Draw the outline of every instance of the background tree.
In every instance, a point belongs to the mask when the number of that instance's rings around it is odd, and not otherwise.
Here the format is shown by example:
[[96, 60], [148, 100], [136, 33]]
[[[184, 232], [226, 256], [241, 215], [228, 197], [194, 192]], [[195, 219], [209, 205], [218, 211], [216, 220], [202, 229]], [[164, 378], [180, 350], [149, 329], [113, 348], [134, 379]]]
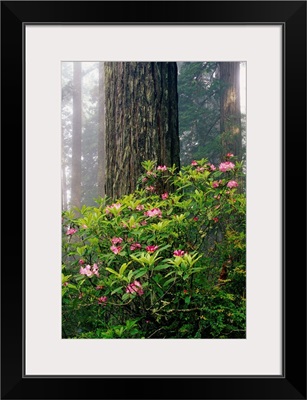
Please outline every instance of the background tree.
[[239, 160], [242, 159], [242, 144], [241, 121], [240, 96], [240, 62], [220, 62], [220, 83], [221, 87], [220, 96], [220, 108], [221, 112], [220, 127], [222, 136], [223, 156], [229, 152], [233, 153]]
[[[80, 69], [78, 79], [75, 80], [74, 73], [74, 62], [63, 62], [62, 65], [62, 208], [65, 210], [73, 205], [72, 195], [76, 187], [75, 183], [72, 184], [73, 165], [78, 164], [77, 170], [80, 172], [81, 167], [81, 181], [80, 202], [81, 205], [94, 205], [98, 194], [98, 137], [100, 104], [101, 104], [99, 85], [99, 75], [98, 66], [102, 63], [94, 62], [81, 62], [81, 84], [80, 81]], [[72, 158], [73, 149], [73, 135], [75, 141], [77, 138], [77, 154], [74, 149], [74, 156], [79, 156]]]
[[218, 63], [214, 62], [181, 62], [178, 79], [179, 109], [179, 121], [180, 141], [181, 161], [183, 165], [189, 164], [193, 159], [208, 158], [212, 162], [217, 162], [220, 158], [220, 128], [219, 124], [220, 118], [220, 91], [218, 73]]
[[62, 63], [62, 116], [61, 120], [62, 124], [61, 133], [61, 154], [62, 158], [61, 169], [62, 197], [62, 209], [67, 211], [68, 207], [70, 190], [71, 182], [71, 151], [72, 129], [72, 110], [73, 88], [72, 75], [73, 77], [73, 63], [64, 62], [66, 63]]
[[105, 66], [106, 110], [106, 194], [111, 197], [118, 197], [124, 194], [130, 193], [136, 188], [137, 180], [141, 173], [141, 162], [149, 159], [154, 160], [160, 165], [170, 166], [174, 164], [180, 167], [178, 124], [177, 66], [175, 62], [173, 62], [106, 62]]
[[82, 120], [81, 115], [82, 111], [81, 98], [81, 82], [82, 78], [81, 69], [81, 62], [74, 62], [73, 73], [73, 119], [72, 152], [72, 173], [71, 196], [71, 204], [79, 208], [81, 207], [81, 140]]
[[82, 62], [82, 118], [82, 150], [81, 165], [82, 175], [81, 184], [82, 190], [81, 201], [81, 205], [95, 205], [95, 200], [98, 196], [98, 181], [97, 177], [98, 173], [98, 159], [99, 145], [98, 141], [99, 125], [99, 109], [101, 108], [99, 86], [99, 63], [87, 62]]

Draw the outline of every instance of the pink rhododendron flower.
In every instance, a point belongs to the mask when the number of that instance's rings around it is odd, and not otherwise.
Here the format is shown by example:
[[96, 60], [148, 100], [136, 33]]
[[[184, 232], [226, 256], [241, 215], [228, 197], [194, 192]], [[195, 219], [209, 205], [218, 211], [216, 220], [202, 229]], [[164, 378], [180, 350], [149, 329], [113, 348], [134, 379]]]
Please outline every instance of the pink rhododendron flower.
[[138, 211], [140, 211], [144, 209], [144, 205], [140, 205], [142, 204], [138, 205], [137, 204], [136, 209]]
[[217, 223], [219, 219], [216, 217], [214, 217], [213, 220], [216, 224]]
[[238, 183], [236, 181], [232, 180], [233, 181], [229, 181], [227, 185], [228, 188], [231, 188], [238, 187]]
[[111, 241], [113, 245], [120, 243], [122, 243], [123, 239], [120, 237], [116, 238], [118, 237], [113, 237]]
[[215, 188], [219, 187], [219, 182], [215, 181], [213, 182], [212, 183], [212, 187]]
[[98, 277], [99, 277], [99, 269], [97, 265], [98, 264], [93, 264], [92, 271], [92, 273]]
[[139, 281], [135, 280], [134, 282], [128, 285], [126, 289], [126, 293], [131, 293], [131, 294], [135, 293], [139, 295], [140, 297], [144, 292], [141, 283]]
[[203, 167], [197, 167], [196, 170], [198, 172], [202, 172], [206, 169]]
[[213, 164], [209, 164], [209, 166], [211, 170], [211, 171], [215, 171], [216, 169], [216, 168]]
[[194, 160], [191, 162], [191, 166], [195, 166], [199, 164]]
[[107, 302], [107, 297], [105, 296], [101, 296], [103, 297], [98, 298], [98, 304], [103, 304]]
[[71, 228], [67, 230], [66, 235], [72, 235], [77, 232], [77, 229], [73, 228]]
[[98, 264], [93, 264], [93, 267], [89, 266], [91, 265], [87, 265], [83, 268], [84, 267], [80, 267], [80, 271], [78, 272], [82, 275], [85, 275], [89, 277], [93, 276], [91, 275], [97, 275], [95, 276], [99, 277], [99, 269], [97, 265]]
[[135, 249], [140, 249], [142, 247], [140, 243], [133, 243], [135, 244], [131, 244], [130, 249], [132, 251], [137, 250]]
[[114, 245], [113, 244], [110, 248], [113, 253], [116, 254], [120, 253], [120, 252], [122, 249], [123, 248], [119, 246], [117, 247]]
[[156, 251], [159, 247], [160, 246], [155, 245], [151, 245], [146, 247], [146, 251], [149, 253], [152, 253]]
[[159, 171], [166, 171], [167, 169], [168, 168], [164, 165], [162, 166], [158, 166], [157, 169]]
[[174, 256], [179, 257], [183, 256], [185, 253], [183, 250], [175, 250], [173, 253]]
[[162, 213], [160, 209], [159, 208], [155, 208], [153, 209], [148, 211], [144, 213], [145, 216], [152, 217], [156, 216], [161, 217], [162, 215]]
[[235, 165], [231, 162], [230, 161], [226, 161], [226, 162], [220, 164], [219, 166], [219, 170], [222, 172], [226, 172], [231, 170], [235, 168]]
[[146, 190], [150, 192], [154, 192], [155, 191], [155, 187], [151, 185], [146, 187], [145, 186], [145, 190]]
[[166, 192], [167, 193], [163, 193], [161, 196], [162, 199], [165, 200], [169, 197], [168, 193]]
[[147, 225], [147, 221], [145, 220], [144, 220], [140, 222], [140, 225], [144, 226]]
[[86, 262], [82, 259], [80, 259], [79, 262], [80, 265], [82, 265]]
[[81, 275], [85, 275], [89, 277], [93, 275], [93, 271], [92, 273], [91, 267], [90, 265], [86, 265], [86, 267], [82, 268], [84, 267], [80, 267], [80, 271], [79, 272]]
[[149, 171], [148, 171], [145, 173], [149, 176], [157, 177], [155, 176], [157, 176], [155, 172]]
[[226, 157], [230, 157], [229, 158], [234, 156], [235, 155], [231, 153], [227, 153]]
[[148, 179], [149, 178], [143, 177], [142, 180], [143, 183], [145, 183]]

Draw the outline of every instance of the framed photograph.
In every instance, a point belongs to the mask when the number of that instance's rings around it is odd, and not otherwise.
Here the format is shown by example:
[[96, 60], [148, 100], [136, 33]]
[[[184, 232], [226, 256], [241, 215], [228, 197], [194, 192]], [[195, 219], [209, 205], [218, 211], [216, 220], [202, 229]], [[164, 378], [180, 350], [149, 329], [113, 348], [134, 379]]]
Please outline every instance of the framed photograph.
[[[2, 296], [1, 393], [2, 399], [167, 399], [306, 399], [306, 34], [306, 1], [203, 1], [187, 2], [73, 1], [29, 2], [1, 1], [2, 138], [3, 192], [2, 200], [3, 234], [1, 281]], [[23, 173], [10, 173], [17, 159]], [[21, 225], [22, 242], [15, 240]]]

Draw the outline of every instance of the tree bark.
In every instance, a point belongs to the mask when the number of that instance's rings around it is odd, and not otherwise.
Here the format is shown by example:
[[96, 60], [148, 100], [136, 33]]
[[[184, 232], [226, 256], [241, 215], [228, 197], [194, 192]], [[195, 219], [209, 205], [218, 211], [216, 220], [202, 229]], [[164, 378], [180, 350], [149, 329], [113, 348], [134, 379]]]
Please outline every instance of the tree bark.
[[142, 161], [153, 160], [159, 165], [175, 166], [180, 167], [179, 148], [178, 119], [177, 68], [176, 62], [106, 62], [105, 67], [106, 107], [106, 194], [113, 198], [133, 192], [136, 188], [137, 180], [143, 171], [141, 165]]
[[104, 198], [105, 194], [105, 101], [104, 64], [105, 63], [101, 62], [99, 64], [99, 110], [98, 115], [99, 113], [98, 119], [99, 117], [98, 126], [98, 195]]
[[81, 68], [81, 62], [74, 62], [73, 81], [73, 120], [72, 143], [72, 172], [71, 195], [71, 205], [80, 208], [81, 206], [81, 140], [82, 122], [81, 91], [81, 83], [82, 79]]
[[224, 157], [228, 152], [233, 153], [240, 161], [242, 157], [242, 145], [241, 122], [240, 99], [240, 62], [220, 62], [220, 83], [221, 87], [220, 106], [221, 113], [220, 126], [222, 138], [222, 146], [223, 152], [222, 157]]

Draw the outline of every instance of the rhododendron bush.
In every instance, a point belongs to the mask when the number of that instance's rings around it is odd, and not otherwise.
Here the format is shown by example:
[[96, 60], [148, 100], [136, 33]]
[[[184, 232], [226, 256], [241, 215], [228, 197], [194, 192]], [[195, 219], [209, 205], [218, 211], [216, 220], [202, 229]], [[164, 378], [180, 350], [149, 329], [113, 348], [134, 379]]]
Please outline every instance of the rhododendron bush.
[[137, 190], [133, 193], [114, 200], [106, 198], [97, 199], [97, 207], [84, 207], [80, 210], [71, 210], [63, 213], [62, 284], [62, 316], [63, 338], [245, 338], [246, 258], [245, 227], [246, 223], [246, 202], [241, 163], [236, 162], [232, 154], [228, 155], [219, 165], [210, 164], [207, 159], [195, 160], [178, 172], [174, 166], [156, 165], [151, 161], [143, 162], [144, 174], [140, 177]]

